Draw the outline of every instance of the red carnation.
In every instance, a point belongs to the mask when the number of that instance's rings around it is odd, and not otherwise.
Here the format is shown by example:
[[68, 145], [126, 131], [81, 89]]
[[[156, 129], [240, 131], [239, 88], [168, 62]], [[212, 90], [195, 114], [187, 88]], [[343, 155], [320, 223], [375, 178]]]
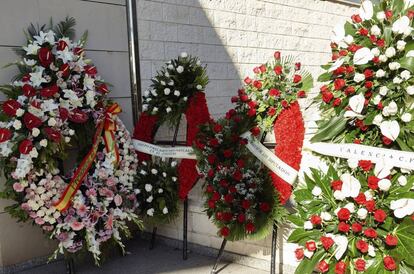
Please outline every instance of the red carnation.
[[360, 233], [362, 231], [363, 227], [361, 224], [357, 223], [353, 223], [351, 229], [352, 227], [352, 231], [355, 233]]
[[301, 82], [302, 78], [301, 75], [295, 74], [293, 78], [293, 82], [296, 83], [297, 83]]
[[366, 208], [368, 211], [369, 212], [373, 212], [375, 210], [376, 206], [375, 202], [374, 200], [370, 200], [365, 203]]
[[385, 239], [386, 244], [389, 246], [396, 246], [398, 243], [398, 238], [390, 234], [388, 234]]
[[369, 244], [365, 241], [363, 240], [358, 240], [356, 243], [356, 248], [362, 253], [367, 253], [369, 248]]
[[345, 94], [348, 96], [354, 93], [355, 93], [355, 88], [352, 86], [348, 86], [345, 90]]
[[280, 96], [280, 91], [277, 89], [273, 88], [269, 90], [269, 94], [270, 96], [274, 96], [275, 97]]
[[324, 261], [319, 262], [317, 267], [319, 272], [324, 273], [328, 272], [329, 268], [329, 264], [323, 260]]
[[213, 193], [213, 194], [211, 198], [211, 200], [216, 201], [218, 201], [221, 197], [221, 195], [216, 191], [214, 192]]
[[374, 217], [375, 221], [380, 222], [378, 223], [383, 223], [385, 220], [387, 216], [386, 212], [384, 210], [380, 209], [379, 209], [374, 212]]
[[274, 116], [276, 113], [276, 109], [273, 107], [269, 107], [268, 112], [267, 110], [267, 115], [272, 116]]
[[327, 103], [331, 102], [334, 97], [333, 93], [329, 91], [325, 92], [323, 92], [322, 95], [322, 100], [326, 103]]
[[47, 87], [41, 89], [40, 91], [40, 95], [43, 97], [51, 97], [56, 94], [59, 90], [59, 88], [55, 83], [54, 85]]
[[244, 223], [246, 219], [245, 214], [241, 213], [240, 213], [237, 218], [237, 221], [240, 223]]
[[70, 74], [70, 68], [69, 64], [64, 64], [60, 67], [59, 71], [63, 74], [62, 75], [63, 78], [67, 78]]
[[215, 133], [219, 133], [223, 130], [223, 126], [219, 124], [215, 124], [213, 128], [213, 130]]
[[242, 173], [238, 170], [236, 170], [233, 174], [233, 179], [235, 179], [237, 181], [241, 181], [241, 180], [243, 177]]
[[240, 159], [239, 158], [236, 162], [236, 163], [239, 168], [243, 168], [245, 165], [245, 164], [244, 160]]
[[29, 154], [30, 152], [33, 148], [33, 144], [31, 140], [26, 139], [22, 141], [21, 141], [19, 145], [19, 152], [22, 154]]
[[260, 133], [260, 128], [256, 126], [257, 127], [253, 127], [250, 131], [253, 135], [254, 136], [258, 136]]
[[349, 220], [351, 213], [348, 208], [342, 208], [338, 211], [337, 215], [339, 220], [344, 221], [345, 221]]
[[365, 204], [366, 200], [366, 198], [365, 194], [361, 192], [362, 193], [359, 193], [357, 197], [354, 198], [355, 202], [360, 205], [361, 205]]
[[274, 67], [274, 71], [276, 75], [281, 75], [283, 71], [283, 70], [282, 66], [278, 65]]
[[84, 69], [85, 73], [92, 76], [97, 74], [97, 70], [95, 66], [87, 65], [83, 67], [85, 68]]
[[366, 263], [364, 259], [357, 259], [355, 262], [355, 269], [360, 272], [365, 271]]
[[210, 169], [207, 174], [207, 175], [209, 178], [213, 178], [215, 174], [214, 170], [212, 169]]
[[212, 154], [210, 155], [208, 155], [207, 159], [209, 164], [212, 165], [214, 164], [217, 159], [216, 155]]
[[338, 78], [339, 79], [335, 79], [334, 82], [334, 88], [337, 90], [342, 90], [342, 89], [345, 85], [346, 84], [344, 79]]
[[224, 212], [222, 218], [225, 222], [230, 222], [233, 218], [233, 216], [231, 212]]
[[23, 93], [26, 97], [32, 97], [36, 95], [36, 89], [30, 85], [28, 84], [24, 84], [26, 85], [23, 85], [22, 89]]
[[21, 104], [17, 101], [13, 99], [8, 99], [10, 100], [5, 101], [2, 106], [2, 109], [5, 114], [11, 117], [12, 117], [16, 116], [16, 112], [21, 106]]
[[340, 105], [342, 102], [343, 101], [339, 98], [336, 98], [333, 102], [333, 106], [336, 107], [340, 106]]
[[240, 96], [240, 100], [243, 102], [247, 102], [249, 99], [249, 97], [245, 94], [241, 95]]
[[223, 179], [222, 178], [219, 182], [220, 186], [223, 187], [228, 187], [228, 183], [227, 180]]
[[378, 188], [378, 182], [381, 180], [375, 176], [369, 176], [367, 182], [368, 180], [368, 187], [373, 190], [377, 190]]
[[249, 109], [250, 108], [255, 108], [257, 106], [257, 102], [255, 101], [252, 101], [248, 102]]
[[221, 236], [225, 237], [229, 236], [230, 232], [230, 229], [227, 227], [223, 227], [220, 231]]
[[367, 228], [364, 232], [364, 235], [369, 238], [375, 238], [377, 237], [377, 233], [375, 229], [371, 228]]
[[330, 237], [321, 236], [320, 240], [325, 250], [329, 250], [333, 245], [334, 244], [334, 240]]
[[331, 182], [331, 188], [334, 190], [338, 190], [339, 192], [342, 188], [342, 186], [343, 182], [340, 180], [335, 180]]
[[340, 222], [338, 225], [338, 231], [344, 233], [345, 233], [349, 232], [350, 228], [350, 225], [344, 222]]
[[316, 226], [321, 224], [322, 222], [322, 220], [320, 216], [316, 215], [312, 215], [310, 219], [310, 222], [314, 225]]
[[255, 230], [256, 229], [253, 223], [250, 222], [246, 224], [245, 227], [247, 233], [253, 233]]
[[10, 140], [12, 136], [12, 132], [8, 129], [4, 128], [0, 128], [0, 143], [6, 142], [6, 141]]
[[241, 204], [243, 209], [247, 209], [246, 210], [250, 208], [250, 202], [247, 200], [243, 200]]
[[385, 256], [383, 260], [384, 266], [387, 270], [392, 271], [394, 271], [397, 267], [395, 260], [390, 256]]
[[54, 58], [53, 54], [52, 53], [48, 48], [44, 47], [43, 47], [39, 49], [38, 53], [38, 57], [40, 62], [42, 66], [47, 68], [53, 62]]
[[233, 154], [232, 150], [228, 149], [229, 150], [224, 150], [223, 154], [225, 158], [230, 158]]
[[87, 114], [83, 111], [79, 109], [74, 109], [69, 115], [69, 120], [75, 123], [85, 123], [89, 118], [88, 114]]
[[231, 103], [237, 103], [239, 99], [240, 98], [236, 96], [232, 96], [231, 99]]
[[248, 77], [247, 76], [244, 80], [244, 82], [248, 85], [250, 85], [252, 82], [252, 80]]
[[57, 43], [57, 49], [58, 51], [62, 51], [68, 46], [66, 42], [63, 40], [59, 40]]
[[362, 19], [359, 14], [355, 14], [351, 16], [352, 21], [355, 23], [361, 23], [362, 21]]
[[280, 60], [281, 57], [281, 53], [279, 51], [275, 51], [274, 56], [274, 57], [276, 60]]
[[358, 162], [358, 166], [362, 169], [367, 172], [370, 170], [371, 170], [372, 166], [373, 166], [371, 161], [367, 160], [361, 160]]
[[218, 139], [214, 138], [213, 138], [209, 140], [209, 145], [213, 147], [217, 147], [219, 144], [219, 143]]
[[23, 121], [27, 129], [31, 130], [34, 128], [36, 128], [42, 125], [42, 122], [40, 118], [34, 115], [29, 112], [26, 112], [23, 117]]
[[307, 250], [313, 252], [311, 251], [315, 251], [317, 247], [316, 248], [316, 244], [315, 241], [308, 241], [308, 243], [307, 241], [305, 245], [307, 249]]
[[50, 140], [57, 143], [60, 142], [61, 138], [62, 137], [60, 132], [52, 128], [48, 128], [50, 127], [44, 129], [44, 130], [49, 140]]
[[299, 90], [297, 94], [298, 98], [305, 98], [306, 96], [306, 92], [304, 90], [300, 90], [300, 92]]
[[259, 206], [261, 211], [264, 212], [269, 212], [270, 210], [271, 209], [269, 204], [265, 202], [261, 202]]
[[211, 185], [207, 185], [206, 190], [207, 193], [213, 193], [214, 189], [215, 188]]
[[297, 260], [302, 260], [304, 257], [304, 249], [302, 248], [297, 248], [295, 251], [295, 255]]
[[249, 109], [247, 113], [248, 116], [250, 117], [254, 117], [256, 114], [256, 109]]
[[256, 79], [253, 83], [254, 87], [258, 88], [256, 89], [261, 89], [262, 87], [262, 82], [257, 80]]
[[345, 274], [346, 272], [347, 266], [345, 262], [341, 261], [339, 261], [335, 266], [335, 274]]
[[385, 13], [386, 19], [388, 20], [393, 16], [393, 12], [390, 10], [386, 10]]

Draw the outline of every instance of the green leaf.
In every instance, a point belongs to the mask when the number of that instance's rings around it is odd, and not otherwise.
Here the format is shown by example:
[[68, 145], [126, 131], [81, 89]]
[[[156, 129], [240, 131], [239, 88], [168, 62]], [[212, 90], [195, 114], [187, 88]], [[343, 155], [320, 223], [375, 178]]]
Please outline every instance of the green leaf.
[[296, 214], [292, 215], [289, 215], [287, 218], [289, 221], [299, 227], [303, 227], [304, 221], [302, 217]]
[[410, 217], [406, 217], [404, 221], [398, 226], [395, 232], [395, 235], [398, 239], [398, 243], [397, 247], [390, 252], [391, 256], [404, 260], [407, 264], [414, 265], [414, 222]]
[[288, 242], [303, 244], [310, 240], [318, 240], [322, 234], [321, 233], [320, 231], [314, 230], [306, 230], [303, 228], [296, 228], [289, 237], [288, 240]]
[[313, 255], [311, 259], [306, 259], [308, 258], [303, 259], [302, 261], [297, 268], [295, 272], [295, 274], [312, 274], [316, 266], [321, 260], [326, 253], [323, 249], [320, 249]]
[[392, 35], [392, 31], [391, 27], [385, 27], [384, 30], [384, 36], [386, 44], [390, 45], [389, 44], [391, 43]]
[[414, 73], [414, 57], [404, 57], [400, 59], [399, 62], [400, 63], [402, 68], [404, 68], [408, 70], [412, 73]]
[[311, 140], [311, 142], [318, 142], [330, 140], [334, 138], [340, 134], [345, 128], [347, 121], [343, 116], [342, 112], [340, 115], [334, 117], [329, 121], [325, 124], [321, 126], [316, 134]]
[[332, 74], [333, 73], [328, 72], [326, 72], [322, 74], [318, 77], [318, 80], [317, 78], [318, 82], [326, 82], [331, 80]]
[[353, 35], [355, 35], [357, 31], [355, 27], [350, 22], [346, 22], [344, 26], [346, 36], [347, 35], [355, 36]]

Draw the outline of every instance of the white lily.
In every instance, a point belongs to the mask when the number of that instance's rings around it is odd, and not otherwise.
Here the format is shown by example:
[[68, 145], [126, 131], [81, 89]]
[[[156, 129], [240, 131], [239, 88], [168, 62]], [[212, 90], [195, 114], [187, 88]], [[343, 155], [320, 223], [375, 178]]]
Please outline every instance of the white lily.
[[345, 36], [345, 27], [344, 29], [345, 22], [341, 22], [335, 26], [332, 32], [331, 39], [331, 41], [337, 43], [335, 44], [339, 44], [344, 40]]
[[25, 45], [23, 48], [29, 56], [30, 55], [37, 55], [37, 52], [40, 48], [41, 47], [36, 44], [30, 44], [26, 47]]
[[400, 218], [400, 219], [413, 214], [414, 212], [414, 199], [403, 198], [395, 201], [391, 201], [390, 208], [390, 209], [395, 211], [394, 212], [395, 217]]
[[400, 127], [398, 122], [394, 120], [390, 121], [383, 121], [380, 126], [380, 128], [382, 135], [383, 135], [393, 141], [394, 141], [398, 138], [400, 131]]
[[414, 0], [404, 0], [405, 5], [405, 9], [407, 9], [414, 5]]
[[46, 33], [42, 31], [41, 30], [38, 36], [34, 36], [35, 42], [36, 43], [39, 45], [41, 45], [47, 42], [52, 45], [56, 44], [55, 43], [55, 35], [53, 31], [51, 30], [47, 31]]
[[374, 56], [370, 49], [366, 47], [365, 47], [356, 51], [354, 55], [353, 62], [356, 65], [362, 65], [366, 64], [374, 58]]
[[346, 173], [342, 175], [341, 176], [340, 178], [342, 182], [343, 182], [341, 191], [342, 193], [345, 197], [350, 197], [354, 198], [357, 197], [360, 191], [361, 187], [361, 185], [358, 179], [357, 179], [350, 174], [348, 173]]
[[32, 82], [33, 87], [39, 87], [42, 83], [46, 83], [47, 82], [45, 78], [42, 76], [44, 68], [41, 68], [39, 67], [36, 72], [29, 73], [30, 77], [30, 81]]
[[362, 20], [370, 20], [373, 16], [373, 11], [374, 13], [373, 6], [373, 5], [371, 1], [369, 0], [363, 0], [361, 6], [359, 10], [359, 14]]
[[62, 60], [65, 64], [73, 60], [73, 56], [74, 56], [72, 52], [70, 51], [69, 50], [67, 46], [63, 51], [57, 51], [57, 54], [58, 58]]
[[348, 118], [355, 117], [363, 117], [363, 115], [361, 115], [362, 109], [363, 111], [365, 101], [365, 97], [361, 94], [360, 94], [352, 96], [349, 101], [349, 105], [351, 109], [345, 112], [344, 117]]

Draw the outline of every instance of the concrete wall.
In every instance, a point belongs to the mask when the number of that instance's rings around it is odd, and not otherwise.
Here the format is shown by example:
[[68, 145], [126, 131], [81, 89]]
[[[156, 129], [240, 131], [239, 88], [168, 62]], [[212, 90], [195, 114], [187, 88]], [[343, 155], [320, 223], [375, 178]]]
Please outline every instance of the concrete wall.
[[[138, 2], [139, 39], [143, 88], [148, 87], [150, 79], [163, 63], [183, 51], [199, 56], [202, 62], [207, 65], [210, 82], [206, 90], [209, 108], [214, 117], [219, 117], [231, 107], [230, 99], [236, 92], [245, 76], [252, 73], [253, 67], [272, 58], [274, 51], [279, 49], [284, 54], [297, 55], [306, 68], [316, 76], [320, 73], [320, 65], [325, 64], [330, 58], [330, 36], [334, 25], [350, 16], [356, 10], [348, 4], [329, 1], [311, 0], [193, 0], [148, 0]], [[190, 193], [189, 232], [189, 241], [218, 249], [221, 243], [221, 238], [217, 237], [215, 228], [202, 210], [201, 183]], [[242, 241], [228, 244], [226, 250], [256, 258], [256, 266], [267, 269], [270, 256], [270, 238], [260, 241]], [[285, 228], [279, 232], [277, 260], [287, 265], [295, 265], [292, 252], [295, 246], [285, 244], [285, 240], [289, 229]], [[180, 216], [174, 224], [167, 225], [157, 229], [161, 234], [176, 239], [182, 239], [182, 220]], [[313, 115], [307, 119], [307, 138], [314, 132]], [[171, 138], [171, 132], [162, 131], [158, 138]], [[285, 273], [290, 273], [287, 267]], [[303, 105], [308, 104], [304, 100]]]

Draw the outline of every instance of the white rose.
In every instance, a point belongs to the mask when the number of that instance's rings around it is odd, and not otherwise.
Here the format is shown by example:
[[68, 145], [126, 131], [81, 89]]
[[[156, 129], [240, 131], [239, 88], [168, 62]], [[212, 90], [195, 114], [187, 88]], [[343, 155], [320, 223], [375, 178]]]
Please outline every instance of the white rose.
[[179, 90], [175, 90], [174, 93], [174, 95], [178, 97], [179, 95], [180, 97], [180, 93], [181, 94]]
[[382, 96], [378, 94], [373, 98], [373, 101], [372, 102], [376, 105], [378, 105], [380, 102], [382, 98]]
[[54, 118], [50, 118], [48, 121], [48, 125], [52, 127], [56, 125], [56, 120]]
[[154, 169], [151, 169], [151, 173], [155, 175], [158, 173], [158, 170]]
[[414, 95], [414, 86], [408, 86], [406, 89], [407, 94], [412, 95]]
[[387, 108], [388, 106], [388, 111], [389, 115], [393, 115], [397, 114], [398, 110], [398, 107], [395, 101], [392, 101], [388, 104]]
[[397, 180], [400, 186], [405, 186], [407, 184], [407, 180], [406, 176], [402, 176], [404, 175], [400, 176]]
[[332, 220], [332, 215], [330, 213], [326, 212], [322, 212], [320, 215], [321, 217], [324, 221], [328, 221]]
[[43, 139], [39, 142], [40, 146], [45, 147], [47, 147], [48, 142], [47, 139]]
[[32, 135], [33, 137], [37, 137], [40, 133], [40, 130], [37, 128], [33, 128], [32, 131]]
[[381, 29], [376, 25], [375, 25], [371, 27], [371, 34], [375, 35], [376, 36], [382, 35], [381, 34]]
[[172, 80], [168, 82], [168, 85], [173, 86], [174, 85], [174, 81]]
[[151, 192], [153, 187], [152, 186], [151, 184], [145, 184], [145, 189], [147, 192]]
[[362, 220], [366, 219], [368, 212], [365, 208], [360, 208], [359, 210], [358, 208], [357, 214], [358, 218]]
[[356, 73], [354, 77], [354, 81], [358, 83], [363, 81], [365, 80], [365, 76], [364, 74]]
[[168, 214], [168, 212], [169, 212], [167, 207], [164, 207], [163, 210], [163, 214]]
[[146, 200], [149, 204], [150, 203], [153, 201], [153, 196], [151, 196], [153, 195], [149, 196]]
[[406, 43], [405, 41], [401, 40], [400, 39], [397, 43], [397, 50], [399, 51], [403, 51], [405, 49]]
[[188, 97], [183, 97], [183, 101], [187, 101], [188, 99]]
[[152, 208], [147, 210], [147, 215], [152, 216], [154, 215], [154, 211], [156, 211]]
[[371, 53], [375, 56], [379, 56], [380, 55], [380, 51], [379, 48], [373, 48], [372, 50], [371, 48]]
[[384, 55], [383, 54], [379, 56], [379, 61], [381, 62], [385, 62], [389, 59]]
[[393, 83], [396, 84], [401, 84], [403, 80], [404, 79], [399, 78], [401, 77], [396, 76], [393, 80]]
[[168, 113], [172, 111], [171, 107], [167, 107], [166, 110], [167, 114]]
[[69, 143], [71, 140], [71, 138], [67, 136], [64, 138], [64, 139], [66, 143]]
[[196, 86], [197, 90], [202, 90], [203, 89], [202, 85], [198, 85]]
[[37, 158], [38, 156], [38, 150], [37, 152], [36, 148], [34, 148], [30, 151], [29, 155], [33, 158]]
[[14, 120], [13, 125], [13, 127], [17, 130], [19, 130], [21, 128], [22, 124], [20, 121], [21, 120]]
[[182, 52], [180, 56], [183, 58], [189, 57], [188, 56], [188, 54], [186, 52]]
[[[165, 81], [160, 81], [161, 85], [165, 86], [166, 85]], [[151, 92], [152, 92], [152, 91], [151, 90]]]
[[348, 165], [351, 169], [354, 169], [358, 167], [358, 160], [356, 159], [350, 158], [352, 159], [348, 159], [347, 161]]
[[178, 66], [176, 69], [176, 70], [178, 73], [182, 73], [184, 70], [185, 69], [181, 66]]
[[374, 194], [373, 190], [368, 190], [364, 192], [364, 196], [365, 195], [367, 201], [372, 200], [374, 196]]
[[382, 86], [381, 88], [380, 86], [379, 93], [380, 95], [385, 96], [386, 96], [389, 90], [386, 86]]
[[158, 191], [158, 193], [161, 193], [159, 194], [163, 193], [163, 189], [161, 187]]
[[353, 203], [349, 203], [345, 205], [344, 208], [346, 208], [352, 213], [356, 212], [355, 211], [355, 204]]
[[409, 113], [404, 113], [401, 117], [401, 119], [402, 121], [407, 123], [411, 121], [412, 119], [412, 115]]
[[72, 136], [75, 134], [75, 131], [72, 129], [69, 130], [69, 135]]
[[386, 12], [380, 11], [376, 14], [376, 18], [380, 21], [382, 21], [386, 18], [385, 13]]
[[386, 72], [384, 70], [380, 69], [376, 72], [376, 77], [379, 78], [381, 78], [385, 76], [386, 74]]
[[156, 107], [154, 107], [153, 110], [154, 113], [158, 112], [158, 108]]
[[379, 189], [383, 191], [388, 191], [390, 189], [391, 185], [391, 181], [388, 179], [383, 179], [379, 181], [378, 184]]
[[406, 80], [410, 79], [411, 75], [410, 71], [406, 70], [404, 70], [400, 75], [402, 79]]
[[345, 43], [349, 45], [350, 44], [352, 44], [354, 39], [353, 40], [353, 36], [349, 35], [346, 35], [344, 39]]
[[304, 228], [305, 230], [309, 230], [313, 229], [313, 226], [311, 222], [309, 221], [305, 221], [304, 224]]
[[312, 189], [312, 195], [315, 196], [320, 196], [322, 193], [322, 189], [320, 187], [316, 186]]
[[174, 68], [175, 67], [171, 64], [170, 64], [166, 67], [170, 70], [173, 70]]
[[145, 112], [148, 110], [148, 104], [143, 104], [142, 107], [142, 111]]
[[21, 117], [23, 115], [25, 111], [22, 109], [20, 108], [16, 110], [16, 115], [17, 117]]
[[171, 91], [169, 88], [165, 88], [164, 90], [164, 94], [167, 95], [169, 95]]
[[383, 116], [381, 114], [377, 114], [374, 118], [373, 120], [373, 124], [379, 126], [383, 120]]
[[334, 193], [334, 197], [336, 200], [340, 200], [341, 201], [345, 199], [346, 198], [344, 193], [342, 191], [338, 190], [337, 189]]
[[396, 53], [396, 49], [394, 47], [391, 47], [387, 48], [385, 52], [385, 56], [388, 58], [390, 58], [394, 57]]

